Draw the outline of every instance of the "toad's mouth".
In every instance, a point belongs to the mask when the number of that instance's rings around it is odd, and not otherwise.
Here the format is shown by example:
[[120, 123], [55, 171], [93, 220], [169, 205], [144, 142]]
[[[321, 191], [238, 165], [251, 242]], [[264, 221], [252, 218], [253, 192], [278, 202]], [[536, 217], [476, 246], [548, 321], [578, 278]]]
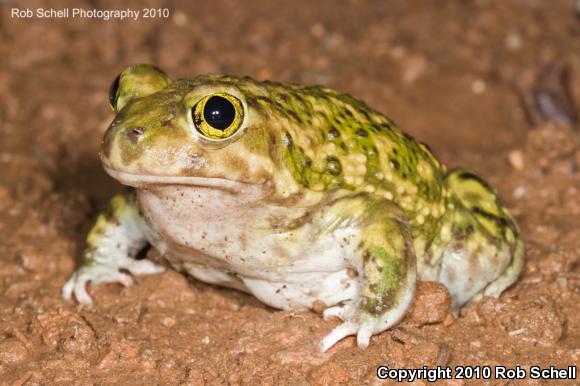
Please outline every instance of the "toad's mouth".
[[263, 191], [263, 186], [220, 178], [188, 176], [174, 176], [152, 175], [135, 174], [122, 171], [104, 166], [105, 171], [112, 177], [124, 185], [131, 186], [137, 188], [143, 188], [155, 186], [173, 186], [177, 185], [224, 190], [234, 193], [257, 193]]

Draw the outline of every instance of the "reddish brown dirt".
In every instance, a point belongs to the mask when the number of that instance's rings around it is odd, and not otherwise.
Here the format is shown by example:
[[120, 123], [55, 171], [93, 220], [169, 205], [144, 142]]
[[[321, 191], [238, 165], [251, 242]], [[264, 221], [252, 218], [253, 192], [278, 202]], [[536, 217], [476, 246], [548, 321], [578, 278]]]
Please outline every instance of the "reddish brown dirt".
[[[474, 1], [470, 2], [378, 1], [252, 1], [160, 2], [172, 12], [168, 19], [125, 21], [11, 19], [10, 8], [65, 7], [141, 9], [143, 4], [107, 1], [64, 2], [0, 1], [0, 384], [193, 384], [271, 385], [376, 384], [376, 366], [404, 367], [474, 365], [569, 366], [580, 362], [580, 142], [578, 129], [530, 121], [521, 101], [528, 98], [533, 80], [546, 63], [557, 60], [567, 63], [572, 75], [569, 87], [578, 100], [580, 96], [580, 23], [572, 1]], [[60, 295], [63, 283], [75, 269], [87, 230], [97, 210], [120, 187], [103, 173], [96, 155], [103, 131], [112, 117], [107, 101], [108, 85], [122, 68], [136, 62], [156, 63], [177, 78], [217, 72], [304, 83], [320, 83], [348, 92], [395, 119], [402, 128], [429, 144], [449, 166], [463, 164], [481, 171], [497, 188], [519, 220], [526, 241], [527, 259], [521, 279], [499, 299], [488, 298], [465, 309], [457, 319], [450, 315], [446, 290], [435, 283], [422, 283], [411, 315], [398, 327], [373, 338], [367, 350], [357, 348], [353, 338], [347, 338], [325, 354], [317, 352], [316, 343], [336, 325], [311, 312], [297, 313], [272, 310], [248, 295], [191, 281], [171, 270], [161, 275], [137, 278], [137, 285], [127, 288], [109, 284], [90, 289], [97, 303], [92, 309], [65, 302]], [[504, 384], [509, 382], [492, 380], [477, 383]], [[525, 384], [541, 384], [526, 378]], [[152, 251], [149, 258], [161, 259]]]

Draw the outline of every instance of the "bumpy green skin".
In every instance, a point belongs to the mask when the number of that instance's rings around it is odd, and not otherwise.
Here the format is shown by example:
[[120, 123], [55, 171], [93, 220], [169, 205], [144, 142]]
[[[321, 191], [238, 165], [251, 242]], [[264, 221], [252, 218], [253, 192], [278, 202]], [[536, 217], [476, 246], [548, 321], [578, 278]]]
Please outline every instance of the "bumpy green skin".
[[[391, 120], [356, 99], [324, 87], [291, 85], [227, 76], [200, 76], [191, 80], [170, 81], [163, 72], [152, 66], [141, 65], [130, 67], [122, 73], [112, 99], [119, 114], [105, 135], [100, 157], [106, 167], [135, 175], [201, 177], [220, 178], [268, 187], [270, 191], [268, 202], [287, 207], [306, 205], [325, 208], [338, 222], [357, 220], [362, 239], [358, 247], [359, 275], [363, 275], [362, 300], [358, 321], [375, 318], [398, 306], [403, 292], [414, 286], [414, 276], [409, 274], [416, 269], [423, 280], [440, 280], [443, 274], [451, 280], [469, 270], [473, 278], [481, 268], [494, 274], [470, 292], [460, 285], [450, 289], [458, 306], [485, 294], [498, 295], [517, 278], [523, 263], [523, 246], [516, 223], [495, 192], [480, 176], [462, 169], [447, 171], [426, 146], [399, 130]], [[227, 92], [240, 99], [245, 110], [243, 127], [226, 141], [214, 142], [197, 136], [191, 118], [191, 109], [200, 98], [212, 92]], [[456, 268], [444, 259], [452, 255], [463, 260]], [[98, 244], [94, 230], [88, 244]]]

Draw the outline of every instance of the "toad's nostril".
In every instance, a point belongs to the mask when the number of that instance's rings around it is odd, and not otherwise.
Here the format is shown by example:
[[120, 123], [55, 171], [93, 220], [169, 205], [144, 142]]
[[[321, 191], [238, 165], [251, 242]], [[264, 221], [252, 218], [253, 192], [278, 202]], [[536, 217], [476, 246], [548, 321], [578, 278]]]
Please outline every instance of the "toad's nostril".
[[127, 133], [127, 136], [132, 143], [136, 144], [143, 135], [145, 131], [145, 129], [141, 127], [136, 127], [132, 129]]

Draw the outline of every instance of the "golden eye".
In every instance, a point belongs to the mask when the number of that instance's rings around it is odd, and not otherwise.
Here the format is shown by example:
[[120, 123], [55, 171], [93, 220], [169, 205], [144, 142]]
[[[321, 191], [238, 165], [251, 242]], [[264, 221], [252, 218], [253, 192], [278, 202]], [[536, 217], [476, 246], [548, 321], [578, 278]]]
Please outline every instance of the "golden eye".
[[235, 97], [229, 94], [223, 93], [218, 93], [206, 96], [199, 101], [192, 109], [192, 116], [194, 124], [197, 130], [204, 136], [211, 139], [225, 139], [231, 136], [239, 129], [243, 122], [244, 114], [242, 103]]

